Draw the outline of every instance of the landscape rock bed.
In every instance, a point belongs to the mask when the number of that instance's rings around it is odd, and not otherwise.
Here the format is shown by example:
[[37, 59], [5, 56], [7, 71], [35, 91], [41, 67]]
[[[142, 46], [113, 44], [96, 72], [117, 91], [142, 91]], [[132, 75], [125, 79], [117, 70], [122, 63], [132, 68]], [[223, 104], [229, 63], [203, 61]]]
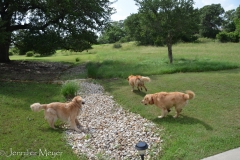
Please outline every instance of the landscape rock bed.
[[63, 64], [59, 62], [43, 62], [23, 61], [11, 61], [11, 63], [0, 63], [0, 81], [29, 81], [46, 82], [50, 83], [55, 80], [57, 80], [60, 75], [64, 72], [71, 68], [71, 66], [67, 64]]
[[71, 130], [67, 130], [66, 133], [67, 140], [76, 154], [81, 155], [86, 155], [90, 160], [103, 158], [104, 159], [112, 159], [116, 160], [125, 159], [139, 159], [140, 157], [136, 151], [135, 146], [139, 141], [143, 141], [147, 143], [149, 147], [145, 159], [151, 159], [155, 156], [162, 150], [160, 145], [162, 141], [160, 138], [160, 134], [161, 130], [155, 126], [155, 124], [141, 117], [140, 115], [129, 112], [125, 110], [114, 101], [112, 96], [104, 94], [104, 90], [102, 86], [92, 83], [85, 81], [80, 81], [79, 84], [81, 89], [79, 95], [83, 97], [85, 101], [82, 111], [78, 118], [82, 126], [79, 128], [83, 131], [81, 133]]

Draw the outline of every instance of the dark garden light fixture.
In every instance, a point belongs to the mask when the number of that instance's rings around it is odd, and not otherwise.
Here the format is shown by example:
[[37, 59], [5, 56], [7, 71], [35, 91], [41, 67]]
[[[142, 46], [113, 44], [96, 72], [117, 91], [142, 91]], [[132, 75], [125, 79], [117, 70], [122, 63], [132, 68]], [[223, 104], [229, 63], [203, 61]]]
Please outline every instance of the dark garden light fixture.
[[147, 148], [148, 150], [148, 146], [146, 142], [143, 142], [141, 141], [137, 143], [135, 147], [135, 149], [137, 149], [140, 156], [141, 156], [141, 160], [144, 160], [144, 156], [146, 151]]

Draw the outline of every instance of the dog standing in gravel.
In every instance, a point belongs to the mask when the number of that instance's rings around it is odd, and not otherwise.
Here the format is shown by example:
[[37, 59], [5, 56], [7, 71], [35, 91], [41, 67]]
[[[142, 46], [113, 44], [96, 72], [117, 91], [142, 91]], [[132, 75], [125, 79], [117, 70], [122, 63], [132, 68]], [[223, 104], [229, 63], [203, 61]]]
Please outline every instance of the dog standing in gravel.
[[134, 76], [135, 75], [130, 75], [127, 79], [129, 83], [130, 86], [132, 86], [132, 90], [133, 92], [135, 85], [140, 92], [140, 88], [142, 91], [142, 87], [146, 89], [144, 90], [147, 91], [147, 89], [144, 84], [144, 82], [150, 82], [150, 78], [148, 77], [146, 77], [138, 75]]
[[189, 90], [185, 92], [187, 93], [177, 92], [160, 92], [153, 94], [147, 94], [142, 101], [143, 104], [146, 105], [152, 105], [154, 104], [163, 111], [161, 116], [158, 116], [158, 118], [163, 118], [169, 111], [170, 113], [170, 108], [174, 106], [176, 111], [176, 116], [175, 114], [174, 118], [177, 118], [185, 105], [189, 102], [187, 101], [190, 100], [194, 98], [195, 96], [194, 92], [193, 92]]
[[51, 128], [56, 129], [54, 125], [54, 124], [58, 118], [59, 119], [63, 121], [68, 121], [70, 124], [71, 129], [80, 132], [81, 130], [77, 128], [77, 125], [80, 125], [79, 121], [77, 120], [77, 116], [79, 115], [81, 108], [82, 110], [82, 105], [86, 103], [84, 101], [81, 96], [77, 96], [73, 98], [71, 102], [68, 103], [54, 102], [47, 104], [33, 103], [35, 104], [30, 105], [30, 107], [34, 112], [38, 112], [42, 110], [44, 110], [45, 119], [47, 120]]

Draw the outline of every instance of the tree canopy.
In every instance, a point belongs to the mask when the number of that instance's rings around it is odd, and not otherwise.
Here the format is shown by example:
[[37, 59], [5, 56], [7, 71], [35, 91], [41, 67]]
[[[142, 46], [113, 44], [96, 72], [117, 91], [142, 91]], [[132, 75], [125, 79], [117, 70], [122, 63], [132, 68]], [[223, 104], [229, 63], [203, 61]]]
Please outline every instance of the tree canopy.
[[115, 21], [108, 24], [110, 25], [107, 25], [107, 26], [101, 34], [98, 40], [98, 42], [103, 44], [106, 43], [114, 43], [118, 41], [126, 35], [124, 29], [124, 21], [122, 20], [118, 21]]
[[77, 51], [81, 51], [91, 47], [91, 44], [96, 42], [97, 38], [96, 32], [101, 30], [109, 21], [111, 15], [115, 10], [109, 6], [113, 3], [108, 0], [38, 0], [40, 1], [32, 0], [2, 0], [0, 3], [0, 62], [8, 62], [10, 61], [8, 53], [9, 47], [13, 42], [22, 52], [29, 50], [32, 50], [46, 55], [54, 53], [57, 48], [70, 49]]
[[135, 0], [139, 8], [139, 12], [141, 15], [141, 20], [140, 20], [143, 25], [144, 29], [151, 33], [155, 35], [155, 39], [160, 39], [163, 43], [167, 45], [168, 49], [168, 56], [171, 64], [173, 60], [172, 53], [172, 45], [184, 35], [193, 35], [198, 29], [198, 17], [197, 15], [198, 13], [196, 9], [194, 9], [193, 4], [194, 4], [193, 0]]
[[223, 15], [225, 11], [224, 10], [221, 6], [221, 4], [210, 4], [212, 5], [207, 5], [200, 9], [200, 34], [204, 37], [213, 38], [217, 37], [216, 36], [220, 31], [220, 26], [222, 26], [223, 20]]

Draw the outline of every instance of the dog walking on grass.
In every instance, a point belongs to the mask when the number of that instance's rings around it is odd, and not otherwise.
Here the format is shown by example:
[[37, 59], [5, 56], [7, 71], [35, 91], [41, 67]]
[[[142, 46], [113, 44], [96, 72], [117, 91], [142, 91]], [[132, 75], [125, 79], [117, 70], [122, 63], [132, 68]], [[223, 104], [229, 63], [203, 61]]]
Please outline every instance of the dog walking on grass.
[[138, 75], [134, 76], [135, 75], [130, 75], [127, 79], [129, 83], [130, 86], [132, 86], [132, 90], [130, 91], [133, 91], [135, 86], [136, 86], [139, 91], [142, 90], [142, 86], [145, 90], [146, 92], [147, 90], [147, 89], [144, 84], [144, 82], [150, 82], [150, 78], [148, 77], [146, 77]]

